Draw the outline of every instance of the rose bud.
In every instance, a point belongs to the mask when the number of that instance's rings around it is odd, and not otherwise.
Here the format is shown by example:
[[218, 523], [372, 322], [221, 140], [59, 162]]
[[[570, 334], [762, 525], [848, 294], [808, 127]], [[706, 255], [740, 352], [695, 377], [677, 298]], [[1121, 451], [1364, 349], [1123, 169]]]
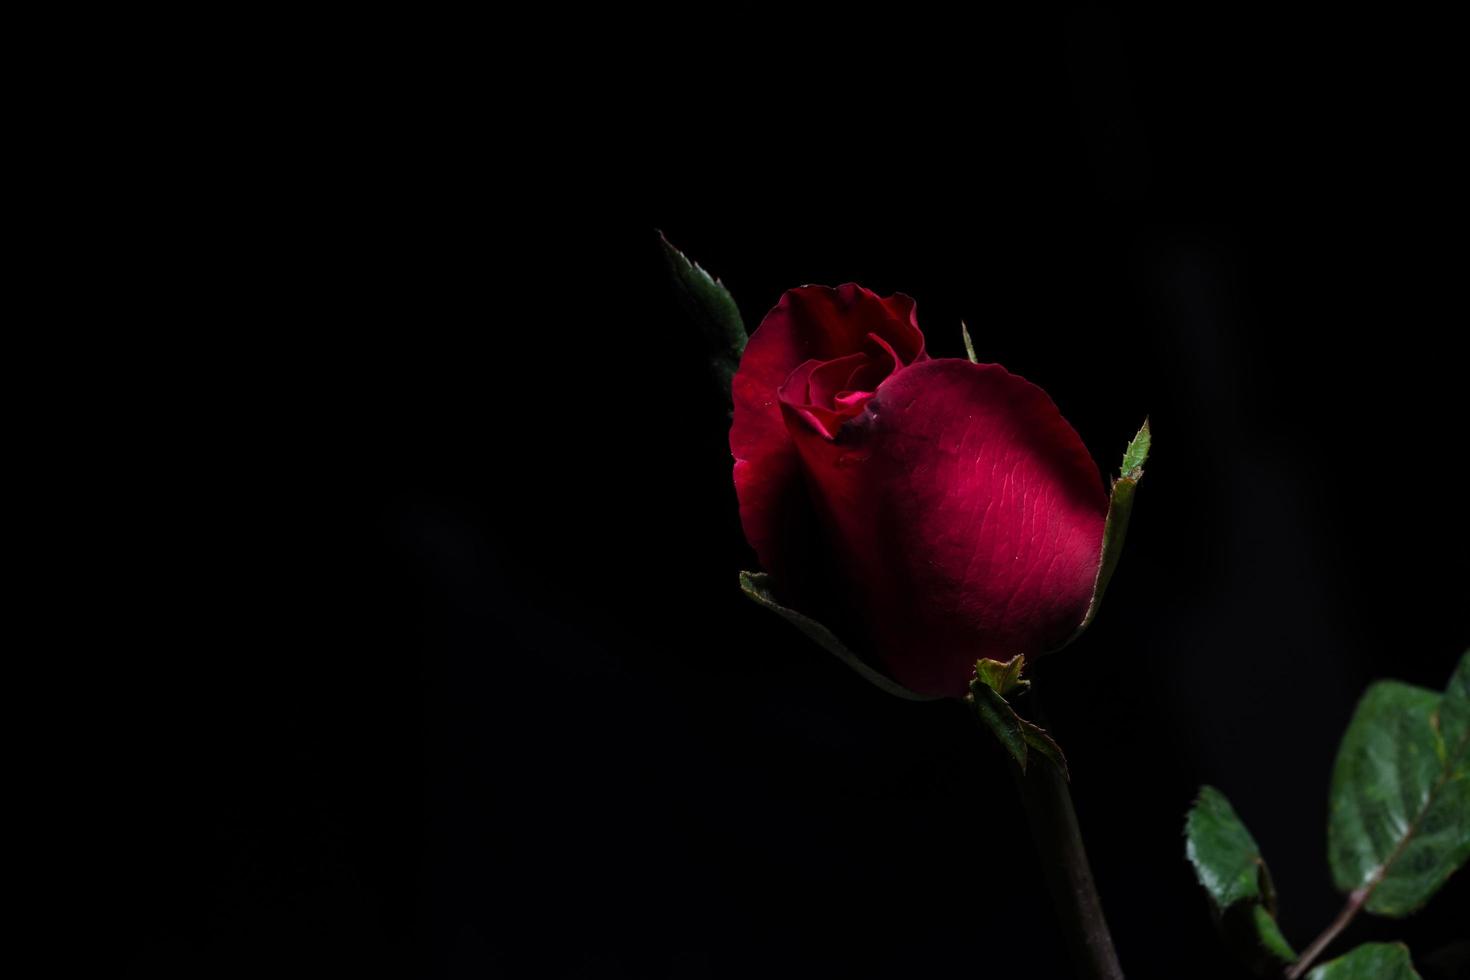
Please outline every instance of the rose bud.
[[781, 602], [822, 623], [861, 656], [910, 691], [932, 696], [964, 696], [978, 659], [1030, 658], [1065, 644], [1088, 618], [1099, 576], [1109, 501], [1099, 468], [1045, 391], [998, 365], [928, 357], [911, 298], [898, 294], [883, 299], [853, 283], [834, 288], [809, 285], [786, 292], [750, 337], [732, 384], [734, 411], [730, 440], [742, 526]]

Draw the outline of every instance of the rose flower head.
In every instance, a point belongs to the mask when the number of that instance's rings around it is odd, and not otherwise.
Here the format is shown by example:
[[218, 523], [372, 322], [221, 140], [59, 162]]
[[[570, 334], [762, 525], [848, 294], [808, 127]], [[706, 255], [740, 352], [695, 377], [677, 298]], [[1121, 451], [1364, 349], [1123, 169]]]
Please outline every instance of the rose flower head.
[[1081, 440], [1043, 389], [997, 365], [928, 357], [910, 297], [880, 297], [856, 284], [804, 287], [788, 290], [750, 336], [732, 383], [733, 421], [730, 438], [742, 527], [783, 604], [821, 621], [861, 655], [910, 691], [932, 696], [964, 696], [978, 659], [1007, 661], [1019, 653], [1031, 658], [1066, 643], [1089, 618], [1099, 577], [1110, 500], [1100, 472]]

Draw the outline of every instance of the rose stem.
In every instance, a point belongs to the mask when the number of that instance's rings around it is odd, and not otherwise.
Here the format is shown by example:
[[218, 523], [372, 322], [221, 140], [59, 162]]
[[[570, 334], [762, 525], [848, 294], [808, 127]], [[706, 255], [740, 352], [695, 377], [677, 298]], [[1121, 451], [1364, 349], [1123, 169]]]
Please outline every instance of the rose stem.
[[1123, 980], [1123, 975], [1103, 912], [1081, 836], [1066, 777], [1053, 763], [1036, 753], [1023, 775], [1018, 766], [1012, 766], [1055, 909], [1058, 914], [1075, 968], [1084, 980]]
[[1373, 888], [1362, 888], [1352, 892], [1346, 904], [1334, 921], [1311, 944], [1286, 974], [1287, 980], [1296, 980], [1303, 975], [1313, 962], [1353, 919], [1363, 906]]

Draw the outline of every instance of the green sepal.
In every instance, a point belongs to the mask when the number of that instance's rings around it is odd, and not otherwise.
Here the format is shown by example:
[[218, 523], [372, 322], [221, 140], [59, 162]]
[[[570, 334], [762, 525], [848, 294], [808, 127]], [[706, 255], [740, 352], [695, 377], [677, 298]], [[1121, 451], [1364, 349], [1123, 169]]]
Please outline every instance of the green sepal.
[[1149, 422], [1146, 418], [1139, 431], [1126, 447], [1119, 476], [1111, 485], [1108, 514], [1105, 523], [1100, 560], [1091, 598], [1083, 621], [1068, 642], [1073, 640], [1088, 628], [1099, 610], [1103, 597], [1120, 558], [1128, 527], [1137, 486], [1141, 480], [1151, 447], [1151, 434]]
[[1361, 945], [1343, 956], [1316, 967], [1307, 974], [1306, 980], [1423, 980], [1414, 969], [1408, 948], [1400, 943], [1369, 943]]
[[1139, 431], [1126, 448], [1120, 471], [1120, 478], [1131, 478], [1136, 482], [1142, 475], [1142, 468], [1148, 457], [1151, 447], [1151, 433], [1148, 420], [1146, 418]]
[[748, 338], [739, 310], [732, 296], [719, 280], [711, 275], [676, 248], [659, 232], [660, 239], [674, 286], [682, 305], [704, 334], [709, 352], [709, 363], [716, 380], [728, 400], [732, 381]]
[[1025, 654], [1019, 654], [1005, 662], [988, 659], [979, 659], [976, 664], [976, 678], [1001, 696], [1006, 696], [1018, 688], [1024, 689], [1029, 686], [1029, 681], [1021, 680], [1021, 674], [1025, 664]]
[[1328, 855], [1335, 885], [1345, 894], [1366, 890], [1365, 910], [1382, 916], [1403, 917], [1419, 909], [1470, 856], [1470, 725], [1466, 725], [1469, 654], [1462, 658], [1445, 694], [1395, 681], [1373, 683], [1361, 698], [1340, 745], [1332, 777], [1328, 833]]
[[1270, 875], [1258, 845], [1223, 793], [1204, 785], [1185, 822], [1186, 855], [1210, 900], [1212, 912], [1226, 945], [1259, 976], [1279, 976], [1297, 957], [1276, 923], [1276, 898]]
[[975, 351], [972, 340], [966, 325], [962, 319], [961, 324], [962, 339], [968, 358], [971, 363], [979, 363]]
[[870, 666], [847, 647], [824, 625], [811, 618], [780, 604], [772, 594], [768, 574], [743, 571], [739, 575], [740, 586], [743, 593], [760, 605], [777, 613], [868, 681], [888, 693], [905, 699], [917, 701], [930, 701], [939, 699], [911, 691]]
[[1029, 687], [1029, 682], [1019, 679], [1025, 663], [1025, 655], [1018, 655], [1005, 663], [982, 658], [976, 662], [975, 674], [970, 683], [970, 694], [965, 700], [973, 706], [979, 720], [996, 736], [1024, 773], [1033, 758], [1030, 752], [1035, 751], [1048, 760], [1069, 780], [1069, 771], [1063, 751], [1043, 728], [1019, 716], [1004, 695]]
[[1066, 780], [1070, 781], [1069, 768], [1062, 750], [1044, 729], [1024, 719], [1021, 719], [1022, 733], [1029, 748], [1040, 753], [1059, 769]]
[[977, 679], [970, 683], [971, 695], [967, 700], [972, 704], [979, 719], [996, 737], [1024, 773], [1028, 763], [1028, 741], [1023, 727], [1024, 723], [1001, 695]]

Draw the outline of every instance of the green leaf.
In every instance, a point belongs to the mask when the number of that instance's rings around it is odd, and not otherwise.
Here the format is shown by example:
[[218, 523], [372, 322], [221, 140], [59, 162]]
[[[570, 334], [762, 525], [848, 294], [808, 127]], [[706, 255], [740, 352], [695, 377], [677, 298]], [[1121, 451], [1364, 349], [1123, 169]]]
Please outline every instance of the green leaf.
[[1242, 900], [1265, 901], [1266, 892], [1262, 889], [1260, 871], [1263, 864], [1258, 845], [1222, 792], [1210, 786], [1203, 786], [1186, 819], [1186, 852], [1201, 885], [1222, 910]]
[[973, 343], [965, 323], [961, 321], [962, 338], [968, 358], [971, 363], [978, 363]]
[[868, 681], [888, 693], [913, 701], [929, 701], [938, 699], [910, 691], [870, 666], [843, 644], [833, 633], [820, 623], [779, 603], [772, 594], [768, 574], [743, 571], [738, 575], [742, 592], [760, 605], [777, 613]]
[[1212, 909], [1227, 945], [1245, 962], [1262, 975], [1278, 975], [1296, 956], [1275, 923], [1276, 899], [1270, 876], [1255, 840], [1220, 790], [1204, 785], [1185, 823], [1186, 853], [1200, 883], [1210, 898]]
[[1370, 943], [1361, 945], [1345, 955], [1314, 968], [1307, 976], [1306, 980], [1423, 980], [1413, 967], [1408, 948], [1400, 943]]
[[1470, 651], [1466, 651], [1449, 682], [1435, 718], [1435, 724], [1440, 736], [1440, 745], [1443, 750], [1443, 758], [1447, 759], [1456, 745], [1463, 754], [1470, 734]]
[[1149, 423], [1146, 418], [1141, 428], [1126, 448], [1120, 475], [1113, 483], [1104, 531], [1101, 557], [1091, 599], [1083, 621], [1071, 639], [1074, 639], [1088, 628], [1098, 612], [1104, 594], [1120, 558], [1131, 514], [1136, 488], [1143, 475], [1143, 468], [1151, 448], [1151, 433]]
[[1263, 955], [1256, 960], [1258, 970], [1268, 975], [1274, 975], [1281, 965], [1289, 964], [1295, 959], [1296, 954], [1282, 933], [1273, 913], [1264, 906], [1257, 904], [1252, 906], [1252, 921], [1250, 934], [1257, 940]]
[[976, 677], [983, 683], [1002, 696], [1010, 694], [1015, 689], [1029, 686], [1029, 682], [1021, 680], [1020, 676], [1025, 664], [1025, 654], [1019, 654], [1004, 663], [988, 659], [979, 659], [976, 664]]
[[710, 366], [727, 397], [747, 340], [747, 333], [736, 303], [723, 284], [673, 246], [660, 231], [659, 236], [675, 288], [682, 304], [704, 334], [709, 350]]
[[1375, 682], [1363, 695], [1339, 747], [1332, 779], [1328, 836], [1329, 861], [1336, 886], [1345, 893], [1366, 892], [1365, 909], [1381, 916], [1402, 917], [1420, 908], [1470, 855], [1470, 775], [1467, 771], [1467, 728], [1464, 716], [1465, 662], [1463, 658], [1446, 695], [1396, 681]]
[[971, 702], [979, 719], [992, 732], [1011, 755], [1024, 773], [1028, 763], [1028, 743], [1023, 730], [1023, 722], [1003, 697], [977, 678], [971, 682]]

